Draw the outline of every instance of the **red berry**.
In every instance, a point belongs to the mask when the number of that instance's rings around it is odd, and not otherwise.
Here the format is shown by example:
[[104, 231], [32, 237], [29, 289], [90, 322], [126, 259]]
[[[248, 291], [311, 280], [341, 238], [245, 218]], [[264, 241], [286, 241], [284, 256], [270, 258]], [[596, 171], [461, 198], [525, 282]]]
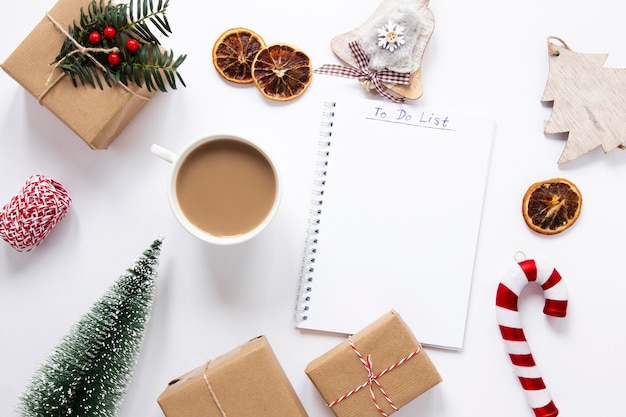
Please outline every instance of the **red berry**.
[[114, 66], [120, 63], [121, 59], [119, 54], [115, 53], [110, 53], [112, 54], [109, 54], [107, 59], [109, 64], [113, 66]]
[[96, 45], [100, 44], [101, 40], [102, 40], [100, 32], [94, 31], [89, 34], [89, 41], [92, 45]]
[[136, 52], [139, 48], [139, 46], [140, 46], [138, 41], [134, 39], [128, 39], [126, 43], [126, 47], [128, 51], [132, 52]]
[[115, 28], [111, 26], [108, 26], [103, 29], [103, 34], [105, 38], [110, 40], [115, 38], [116, 34], [117, 33]]

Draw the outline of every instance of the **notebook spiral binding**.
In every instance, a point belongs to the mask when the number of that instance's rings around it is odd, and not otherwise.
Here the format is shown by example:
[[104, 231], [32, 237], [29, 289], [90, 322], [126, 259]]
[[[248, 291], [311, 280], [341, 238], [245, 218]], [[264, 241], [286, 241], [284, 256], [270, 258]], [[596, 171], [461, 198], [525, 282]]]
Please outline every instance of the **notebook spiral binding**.
[[312, 288], [315, 272], [316, 248], [318, 242], [319, 228], [321, 220], [325, 181], [327, 170], [330, 151], [333, 122], [334, 114], [335, 102], [325, 102], [323, 108], [320, 134], [312, 197], [307, 229], [304, 253], [301, 273], [296, 304], [296, 310], [295, 314], [297, 323], [308, 319], [309, 308], [308, 303], [311, 298]]

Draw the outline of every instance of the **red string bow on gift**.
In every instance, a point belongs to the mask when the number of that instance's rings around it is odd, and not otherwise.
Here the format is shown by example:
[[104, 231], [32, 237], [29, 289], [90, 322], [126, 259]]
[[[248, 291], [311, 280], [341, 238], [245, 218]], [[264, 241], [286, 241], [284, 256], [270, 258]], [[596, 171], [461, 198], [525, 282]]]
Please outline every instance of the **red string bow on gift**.
[[373, 71], [369, 69], [369, 59], [362, 48], [359, 41], [353, 41], [348, 44], [349, 48], [357, 62], [358, 69], [341, 65], [331, 64], [326, 64], [314, 71], [321, 74], [339, 76], [347, 78], [355, 78], [361, 81], [369, 81], [380, 95], [394, 102], [400, 103], [404, 102], [404, 98], [394, 96], [382, 83], [385, 83], [409, 85], [410, 73], [401, 73], [385, 69], [386, 70]]
[[374, 405], [383, 417], [388, 417], [388, 416], [377, 402], [376, 395], [374, 391], [374, 384], [384, 397], [387, 402], [394, 411], [398, 411], [398, 407], [395, 405], [378, 380], [380, 378], [387, 373], [398, 367], [421, 351], [421, 345], [420, 345], [408, 355], [397, 362], [386, 368], [378, 373], [374, 373], [373, 366], [370, 353], [365, 357], [358, 351], [352, 340], [351, 335], [347, 341], [362, 364], [363, 364], [368, 374], [367, 381], [341, 396], [327, 405], [330, 408], [354, 394], [363, 388], [369, 387], [370, 395]]

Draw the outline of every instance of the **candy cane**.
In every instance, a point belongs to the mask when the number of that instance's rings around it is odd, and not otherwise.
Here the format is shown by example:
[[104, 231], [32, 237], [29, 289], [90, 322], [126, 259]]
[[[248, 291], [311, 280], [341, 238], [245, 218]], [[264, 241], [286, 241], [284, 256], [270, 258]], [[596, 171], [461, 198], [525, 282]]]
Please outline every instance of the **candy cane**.
[[545, 385], [538, 368], [534, 360], [521, 325], [521, 319], [518, 309], [518, 299], [521, 292], [528, 283], [535, 282], [542, 287], [546, 299], [543, 311], [546, 315], [557, 317], [565, 317], [566, 313], [568, 295], [566, 286], [557, 270], [532, 260], [525, 260], [520, 262], [499, 284], [496, 297], [496, 314], [499, 327], [515, 372], [526, 394], [527, 399], [534, 412], [536, 417], [554, 417], [558, 415], [558, 411]]

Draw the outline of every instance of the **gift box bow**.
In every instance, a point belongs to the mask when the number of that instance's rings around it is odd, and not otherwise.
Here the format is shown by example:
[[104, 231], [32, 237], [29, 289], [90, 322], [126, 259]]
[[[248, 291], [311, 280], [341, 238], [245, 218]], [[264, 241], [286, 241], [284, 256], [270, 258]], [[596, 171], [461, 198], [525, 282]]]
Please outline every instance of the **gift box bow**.
[[398, 411], [398, 407], [393, 402], [391, 398], [386, 392], [379, 380], [384, 375], [405, 363], [416, 355], [421, 351], [421, 344], [418, 344], [418, 347], [407, 355], [378, 373], [374, 372], [372, 357], [371, 352], [365, 356], [360, 353], [350, 336], [347, 340], [347, 342], [367, 372], [367, 377], [366, 381], [340, 396], [332, 402], [325, 404], [330, 408], [345, 400], [362, 389], [368, 387], [373, 404], [383, 417], [389, 417], [378, 403], [375, 389], [378, 389], [386, 401], [394, 411]]

